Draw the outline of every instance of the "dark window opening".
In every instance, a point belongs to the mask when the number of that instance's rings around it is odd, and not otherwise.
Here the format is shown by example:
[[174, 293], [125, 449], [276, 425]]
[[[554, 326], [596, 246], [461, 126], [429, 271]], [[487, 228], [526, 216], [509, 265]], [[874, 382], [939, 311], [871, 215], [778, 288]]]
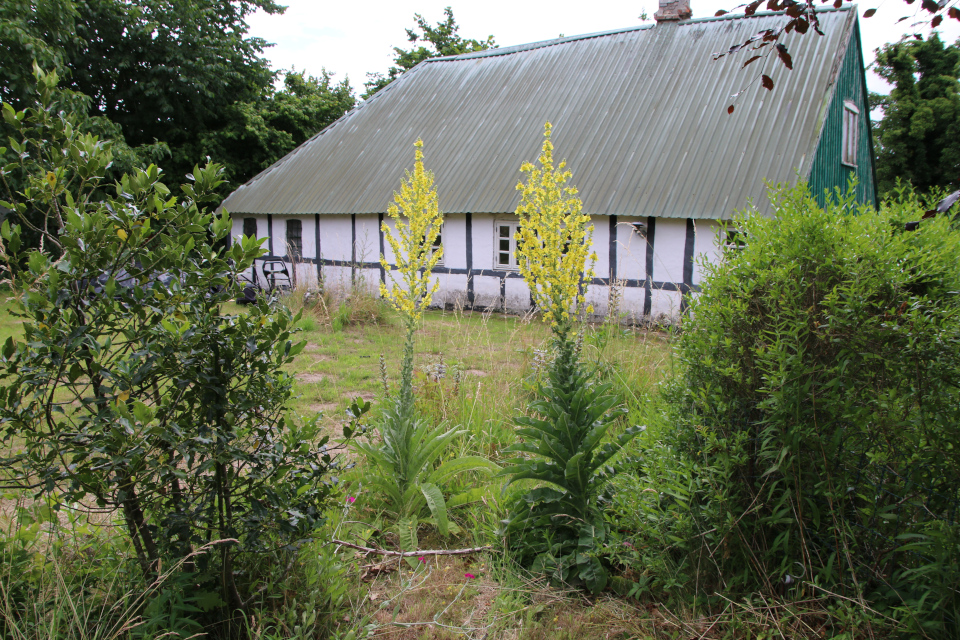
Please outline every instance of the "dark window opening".
[[286, 225], [286, 239], [288, 256], [293, 261], [299, 261], [303, 255], [302, 232], [302, 222], [299, 220], [287, 220]]
[[243, 218], [243, 236], [250, 238], [257, 238], [257, 222], [256, 218]]

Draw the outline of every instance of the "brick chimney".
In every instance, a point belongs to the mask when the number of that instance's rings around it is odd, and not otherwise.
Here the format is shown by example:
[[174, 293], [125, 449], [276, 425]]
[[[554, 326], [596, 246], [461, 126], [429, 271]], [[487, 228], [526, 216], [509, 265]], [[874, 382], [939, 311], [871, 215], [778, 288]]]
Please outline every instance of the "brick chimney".
[[655, 20], [659, 23], [664, 22], [679, 21], [688, 19], [692, 17], [692, 11], [690, 7], [690, 0], [659, 0], [659, 9], [654, 15]]

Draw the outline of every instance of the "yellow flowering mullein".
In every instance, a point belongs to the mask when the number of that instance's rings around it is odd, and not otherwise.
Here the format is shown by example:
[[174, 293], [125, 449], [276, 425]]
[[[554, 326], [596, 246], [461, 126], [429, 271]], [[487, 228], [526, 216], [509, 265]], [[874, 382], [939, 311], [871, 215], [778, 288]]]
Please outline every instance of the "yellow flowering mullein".
[[565, 170], [565, 160], [554, 169], [551, 136], [552, 123], [546, 122], [544, 140], [538, 168], [531, 163], [523, 163], [521, 171], [528, 174], [527, 183], [520, 182], [516, 187], [523, 195], [516, 211], [520, 221], [519, 230], [516, 235], [518, 267], [530, 289], [533, 301], [540, 310], [544, 321], [555, 327], [568, 326], [572, 316], [578, 314], [584, 305], [582, 282], [591, 280], [596, 255], [591, 253], [592, 227], [589, 216], [582, 212], [582, 205], [576, 187], [566, 185], [572, 174]]
[[414, 336], [418, 322], [439, 286], [439, 281], [431, 283], [432, 270], [442, 256], [442, 248], [433, 251], [432, 240], [440, 233], [442, 218], [432, 172], [425, 171], [423, 165], [422, 140], [418, 139], [416, 144], [414, 173], [407, 172], [399, 193], [394, 193], [394, 203], [388, 207], [387, 213], [394, 221], [395, 231], [384, 222], [382, 230], [393, 251], [395, 266], [390, 265], [383, 254], [380, 259], [387, 276], [394, 268], [400, 276], [392, 281], [390, 287], [382, 283], [379, 292], [403, 315], [407, 331], [400, 372], [400, 400], [401, 414], [410, 411], [413, 405], [412, 389]]
[[[433, 172], [425, 171], [423, 165], [422, 140], [418, 139], [416, 144], [414, 173], [408, 172], [399, 192], [394, 194], [394, 203], [388, 207], [387, 213], [395, 222], [395, 234], [385, 222], [382, 227], [385, 237], [391, 246], [396, 264], [395, 268], [400, 274], [400, 285], [395, 280], [389, 288], [384, 284], [380, 285], [380, 295], [389, 300], [412, 324], [418, 322], [439, 286], [439, 280], [430, 285], [432, 269], [442, 257], [442, 247], [433, 252], [432, 241], [440, 232], [443, 217], [438, 206], [438, 197], [433, 182]], [[393, 267], [388, 263], [385, 256], [381, 255], [380, 262], [388, 276]]]
[[604, 590], [610, 573], [600, 558], [610, 530], [599, 501], [610, 479], [608, 460], [640, 429], [629, 429], [617, 438], [606, 438], [607, 432], [625, 411], [609, 393], [610, 385], [601, 383], [594, 368], [580, 363], [579, 339], [574, 338], [577, 317], [585, 308], [583, 284], [593, 276], [592, 227], [573, 186], [567, 186], [571, 176], [563, 161], [554, 168], [550, 124], [546, 123], [539, 168], [527, 162], [520, 169], [530, 177], [517, 187], [523, 194], [517, 210], [521, 230], [516, 234], [518, 266], [545, 321], [551, 322], [553, 354], [546, 377], [537, 380], [536, 401], [514, 421], [522, 438], [504, 450], [515, 455], [502, 473], [509, 477], [508, 484], [521, 480], [538, 482], [514, 499], [500, 534], [521, 564], [569, 584], [582, 584], [595, 594]]

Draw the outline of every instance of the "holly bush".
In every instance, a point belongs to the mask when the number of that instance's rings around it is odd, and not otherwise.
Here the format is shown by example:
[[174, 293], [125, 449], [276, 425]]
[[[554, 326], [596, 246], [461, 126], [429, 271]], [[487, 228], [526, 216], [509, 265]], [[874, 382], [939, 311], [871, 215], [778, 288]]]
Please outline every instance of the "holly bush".
[[114, 511], [134, 550], [146, 590], [166, 581], [188, 592], [194, 610], [222, 619], [249, 608], [258, 596], [263, 567], [295, 551], [295, 544], [317, 530], [333, 497], [335, 460], [315, 420], [301, 424], [287, 418], [284, 405], [291, 395], [292, 378], [282, 370], [305, 345], [294, 341], [294, 318], [286, 308], [262, 297], [240, 315], [224, 306], [238, 295], [237, 277], [263, 252], [256, 239], [242, 238], [224, 244], [231, 222], [227, 211], [212, 213], [204, 208], [222, 179], [219, 165], [196, 167], [175, 196], [154, 165], [107, 186], [102, 177], [111, 160], [110, 143], [77, 132], [68, 115], [47, 108], [57, 77], [37, 71], [40, 103], [19, 113], [3, 104], [4, 115], [21, 137], [11, 140], [12, 164], [37, 166], [23, 191], [7, 195], [14, 221], [30, 208], [42, 210], [46, 251], [20, 251], [21, 226], [3, 221], [3, 259], [7, 264], [18, 316], [23, 319], [23, 339], [7, 339], [0, 352], [0, 438], [12, 447], [0, 464], [14, 485], [67, 503]]

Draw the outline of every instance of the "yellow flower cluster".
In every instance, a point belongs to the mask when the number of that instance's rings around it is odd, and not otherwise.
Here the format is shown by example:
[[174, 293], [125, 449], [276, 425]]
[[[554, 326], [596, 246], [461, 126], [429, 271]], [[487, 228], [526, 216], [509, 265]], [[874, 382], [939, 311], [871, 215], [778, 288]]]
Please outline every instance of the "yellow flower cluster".
[[[593, 266], [597, 256], [591, 252], [593, 227], [590, 223], [590, 217], [582, 212], [582, 204], [575, 187], [566, 185], [572, 174], [565, 170], [566, 163], [562, 162], [554, 169], [551, 136], [552, 123], [546, 122], [539, 169], [530, 163], [524, 163], [520, 170], [529, 176], [526, 183], [520, 182], [516, 188], [523, 194], [516, 212], [521, 223], [516, 235], [518, 267], [532, 293], [533, 301], [541, 311], [544, 321], [556, 325], [567, 322], [584, 308], [584, 286], [594, 275]], [[585, 312], [592, 313], [592, 308], [586, 307]]]
[[[399, 273], [389, 288], [384, 284], [380, 284], [380, 294], [412, 322], [418, 322], [439, 286], [439, 280], [430, 285], [432, 270], [442, 256], [442, 248], [433, 251], [433, 239], [439, 235], [442, 223], [442, 213], [439, 209], [437, 193], [433, 183], [433, 174], [423, 169], [422, 140], [418, 139], [416, 144], [414, 173], [407, 172], [399, 193], [394, 193], [394, 203], [388, 207], [387, 213], [394, 221], [395, 233], [386, 222], [382, 226], [383, 232], [393, 251], [396, 269]], [[393, 268], [382, 254], [379, 260], [388, 276]]]

